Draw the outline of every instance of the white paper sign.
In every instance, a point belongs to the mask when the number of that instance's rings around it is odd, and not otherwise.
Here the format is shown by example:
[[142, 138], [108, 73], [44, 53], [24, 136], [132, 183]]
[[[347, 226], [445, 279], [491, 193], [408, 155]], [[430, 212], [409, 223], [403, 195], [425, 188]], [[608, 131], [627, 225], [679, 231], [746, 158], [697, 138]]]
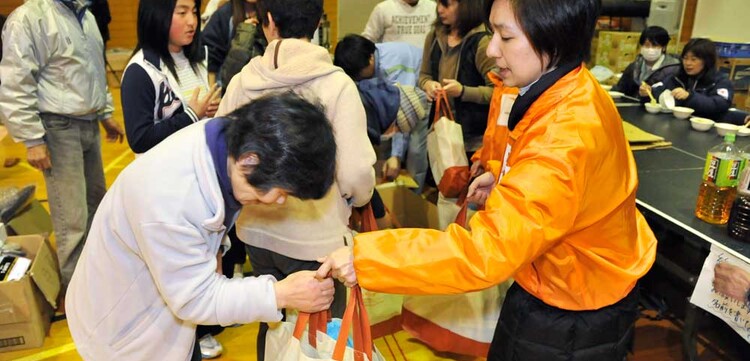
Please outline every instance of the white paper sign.
[[713, 244], [710, 253], [706, 259], [697, 283], [690, 300], [694, 304], [721, 319], [733, 328], [746, 341], [750, 342], [750, 311], [745, 303], [733, 299], [716, 292], [713, 286], [714, 274], [714, 268], [717, 263], [727, 262], [750, 272], [750, 265], [745, 262], [722, 250]]

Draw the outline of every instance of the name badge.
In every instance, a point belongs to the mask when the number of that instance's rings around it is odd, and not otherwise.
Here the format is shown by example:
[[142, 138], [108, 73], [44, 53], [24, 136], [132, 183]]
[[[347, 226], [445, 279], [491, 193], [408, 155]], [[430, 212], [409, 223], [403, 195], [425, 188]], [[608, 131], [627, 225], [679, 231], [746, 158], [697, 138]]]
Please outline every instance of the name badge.
[[496, 122], [497, 126], [502, 126], [507, 127], [510, 113], [513, 105], [518, 95], [512, 94], [503, 94], [501, 100], [500, 113], [498, 117]]

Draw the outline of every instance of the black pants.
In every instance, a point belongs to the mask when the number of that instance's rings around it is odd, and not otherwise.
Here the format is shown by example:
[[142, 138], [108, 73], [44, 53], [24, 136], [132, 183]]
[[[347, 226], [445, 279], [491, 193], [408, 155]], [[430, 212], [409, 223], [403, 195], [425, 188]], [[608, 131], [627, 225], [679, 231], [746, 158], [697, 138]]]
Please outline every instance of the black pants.
[[[283, 280], [287, 276], [295, 272], [305, 270], [317, 270], [321, 264], [315, 261], [309, 261], [299, 260], [287, 257], [268, 250], [247, 245], [247, 251], [253, 270], [254, 276], [267, 275], [272, 275], [279, 281]], [[337, 281], [334, 282], [335, 291], [334, 298], [331, 308], [332, 317], [342, 318], [346, 306], [346, 298], [347, 292], [345, 286]], [[263, 361], [265, 353], [265, 340], [268, 329], [268, 323], [260, 323], [257, 341], [257, 361]]]
[[638, 294], [637, 287], [624, 298], [615, 304], [593, 311], [569, 311], [550, 306], [528, 293], [516, 283], [508, 290], [488, 356], [488, 361], [544, 360], [549, 361], [559, 360], [574, 361], [620, 361], [624, 360], [632, 340], [635, 322], [638, 315]]

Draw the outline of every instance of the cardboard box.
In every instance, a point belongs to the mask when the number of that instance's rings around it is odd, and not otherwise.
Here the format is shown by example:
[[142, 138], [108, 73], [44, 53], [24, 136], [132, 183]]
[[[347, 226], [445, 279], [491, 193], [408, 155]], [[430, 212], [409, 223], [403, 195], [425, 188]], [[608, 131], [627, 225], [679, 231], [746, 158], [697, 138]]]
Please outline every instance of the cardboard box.
[[35, 199], [30, 202], [30, 204], [20, 211], [7, 223], [8, 229], [10, 235], [22, 235], [43, 234], [47, 235], [51, 233], [53, 228], [50, 215], [42, 205]]
[[394, 182], [380, 184], [376, 187], [385, 205], [392, 213], [399, 222], [402, 227], [413, 228], [427, 228], [438, 229], [438, 215], [436, 205], [429, 202], [421, 197], [405, 186]]
[[22, 248], [32, 260], [31, 268], [24, 277], [17, 281], [0, 282], [0, 352], [12, 351], [38, 347], [42, 346], [50, 325], [60, 288], [60, 278], [56, 256], [47, 240], [40, 235], [10, 236], [6, 242], [20, 244]]

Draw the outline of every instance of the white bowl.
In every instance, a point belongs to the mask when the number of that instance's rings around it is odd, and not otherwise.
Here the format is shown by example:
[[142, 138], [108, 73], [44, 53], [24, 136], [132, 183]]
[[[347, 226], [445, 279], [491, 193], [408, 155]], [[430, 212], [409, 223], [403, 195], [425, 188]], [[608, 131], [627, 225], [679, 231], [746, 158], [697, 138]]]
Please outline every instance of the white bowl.
[[673, 114], [676, 118], [681, 119], [687, 119], [694, 111], [694, 109], [686, 107], [677, 106], [673, 108], [672, 109]]
[[662, 106], [660, 106], [660, 112], [663, 113], [672, 113], [672, 109], [666, 108]]
[[624, 93], [616, 91], [608, 91], [608, 92], [612, 99], [617, 99], [621, 98], [624, 94]]
[[643, 104], [647, 112], [650, 113], [655, 114], [660, 112], [661, 108], [658, 104], [652, 104], [648, 102]]
[[601, 84], [601, 87], [606, 91], [610, 91], [612, 87], [612, 85], [609, 85]]
[[729, 123], [715, 123], [714, 126], [716, 128], [717, 132], [720, 136], [723, 136], [727, 134], [732, 133], [736, 134], [738, 131], [739, 126]]
[[697, 117], [692, 117], [690, 118], [691, 126], [692, 128], [698, 131], [707, 131], [713, 127], [715, 123], [713, 120], [705, 118]]
[[675, 107], [675, 100], [670, 90], [665, 90], [659, 95], [658, 102], [662, 107], [670, 110]]
[[750, 136], [750, 128], [743, 126], [739, 126], [737, 134], [739, 136], [744, 136], [742, 137], [749, 136]]

